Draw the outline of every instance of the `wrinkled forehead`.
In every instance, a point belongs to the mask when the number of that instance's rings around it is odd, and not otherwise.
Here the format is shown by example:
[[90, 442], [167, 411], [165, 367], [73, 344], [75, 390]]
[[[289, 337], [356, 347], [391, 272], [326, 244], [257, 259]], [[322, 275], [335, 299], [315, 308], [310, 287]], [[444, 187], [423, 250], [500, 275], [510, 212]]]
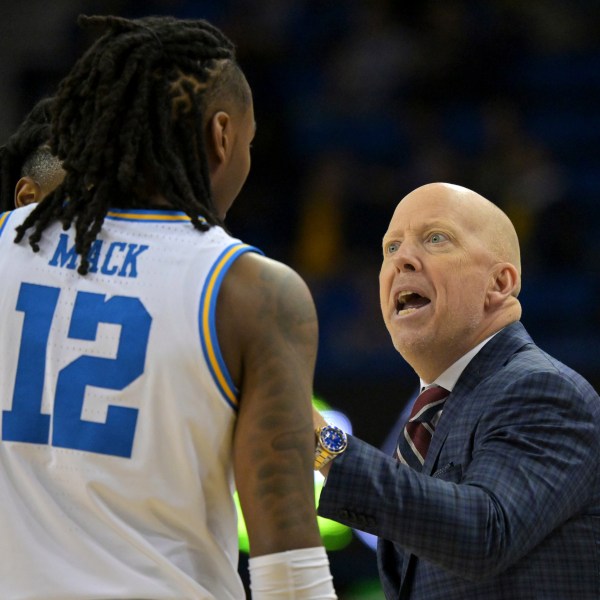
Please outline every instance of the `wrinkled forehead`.
[[395, 231], [409, 231], [438, 226], [458, 230], [470, 231], [475, 232], [484, 225], [484, 219], [477, 209], [455, 198], [450, 198], [437, 194], [421, 194], [409, 194], [398, 204], [389, 223], [388, 232]]

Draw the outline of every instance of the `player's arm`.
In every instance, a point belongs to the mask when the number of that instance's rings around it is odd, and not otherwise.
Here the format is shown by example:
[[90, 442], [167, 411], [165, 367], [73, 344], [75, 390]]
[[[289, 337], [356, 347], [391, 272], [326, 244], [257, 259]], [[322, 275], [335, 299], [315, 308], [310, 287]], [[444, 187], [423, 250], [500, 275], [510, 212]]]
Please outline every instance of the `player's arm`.
[[[322, 598], [334, 598], [327, 561], [318, 530], [314, 492], [313, 461], [315, 442], [312, 420], [312, 389], [318, 337], [318, 327], [313, 299], [304, 281], [289, 267], [256, 254], [244, 254], [232, 265], [221, 287], [217, 308], [217, 322], [219, 341], [225, 361], [240, 391], [239, 413], [234, 436], [234, 464], [237, 489], [250, 540], [251, 572], [254, 597], [272, 597], [258, 593], [256, 585], [279, 581], [278, 585], [293, 585], [279, 578], [284, 573], [289, 573], [300, 564], [304, 572], [306, 592], [292, 597], [312, 599], [311, 586], [320, 578]], [[321, 567], [315, 569], [315, 552]]]
[[217, 309], [217, 322], [219, 341], [226, 363], [240, 391], [240, 405], [234, 440], [234, 461], [236, 484], [250, 539], [250, 554], [254, 556], [321, 544], [316, 519], [312, 462], [314, 447], [311, 400], [314, 369], [317, 347], [318, 326], [313, 300], [304, 282], [292, 269], [280, 263], [255, 254], [245, 254], [232, 265], [219, 293]]

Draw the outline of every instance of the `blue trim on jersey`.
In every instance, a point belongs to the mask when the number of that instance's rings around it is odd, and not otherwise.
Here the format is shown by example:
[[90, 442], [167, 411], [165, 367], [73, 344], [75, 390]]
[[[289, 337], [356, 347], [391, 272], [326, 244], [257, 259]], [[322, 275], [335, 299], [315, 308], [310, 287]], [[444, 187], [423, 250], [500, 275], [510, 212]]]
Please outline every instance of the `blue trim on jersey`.
[[[191, 221], [190, 217], [182, 211], [174, 210], [150, 209], [125, 209], [113, 208], [108, 211], [106, 218], [110, 220], [125, 221], [136, 221], [160, 223], [169, 222], [183, 222], [187, 223]], [[206, 221], [203, 217], [199, 217], [200, 221], [206, 223]]]
[[8, 211], [1, 214], [0, 215], [0, 236], [1, 236], [9, 219], [12, 212], [13, 211]]
[[234, 243], [225, 249], [214, 263], [207, 276], [201, 296], [199, 311], [199, 328], [202, 347], [205, 359], [215, 382], [224, 399], [236, 411], [239, 403], [238, 398], [239, 393], [225, 364], [218, 342], [215, 317], [218, 292], [223, 279], [231, 265], [239, 256], [247, 252], [255, 252], [263, 254], [259, 249], [242, 243]]

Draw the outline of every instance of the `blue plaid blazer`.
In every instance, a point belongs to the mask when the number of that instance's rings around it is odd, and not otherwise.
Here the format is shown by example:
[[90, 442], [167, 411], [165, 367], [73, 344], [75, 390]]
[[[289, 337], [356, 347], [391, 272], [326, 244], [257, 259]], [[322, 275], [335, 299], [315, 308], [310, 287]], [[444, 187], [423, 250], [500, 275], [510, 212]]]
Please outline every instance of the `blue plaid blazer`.
[[319, 500], [319, 514], [378, 536], [378, 566], [386, 599], [451, 600], [598, 600], [600, 596], [600, 398], [586, 380], [536, 346], [519, 321], [498, 333], [468, 365], [448, 398], [433, 437], [422, 473], [414, 471], [357, 438], [350, 438], [348, 450], [334, 462]]

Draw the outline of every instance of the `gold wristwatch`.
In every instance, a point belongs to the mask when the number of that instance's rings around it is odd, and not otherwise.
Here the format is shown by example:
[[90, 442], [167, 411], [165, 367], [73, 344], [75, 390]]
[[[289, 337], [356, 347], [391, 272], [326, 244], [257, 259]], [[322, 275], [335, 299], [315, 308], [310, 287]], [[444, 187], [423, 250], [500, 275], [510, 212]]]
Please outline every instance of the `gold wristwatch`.
[[325, 425], [315, 430], [316, 438], [316, 445], [314, 461], [314, 470], [319, 470], [337, 456], [343, 453], [347, 447], [347, 436], [340, 428], [329, 425]]

